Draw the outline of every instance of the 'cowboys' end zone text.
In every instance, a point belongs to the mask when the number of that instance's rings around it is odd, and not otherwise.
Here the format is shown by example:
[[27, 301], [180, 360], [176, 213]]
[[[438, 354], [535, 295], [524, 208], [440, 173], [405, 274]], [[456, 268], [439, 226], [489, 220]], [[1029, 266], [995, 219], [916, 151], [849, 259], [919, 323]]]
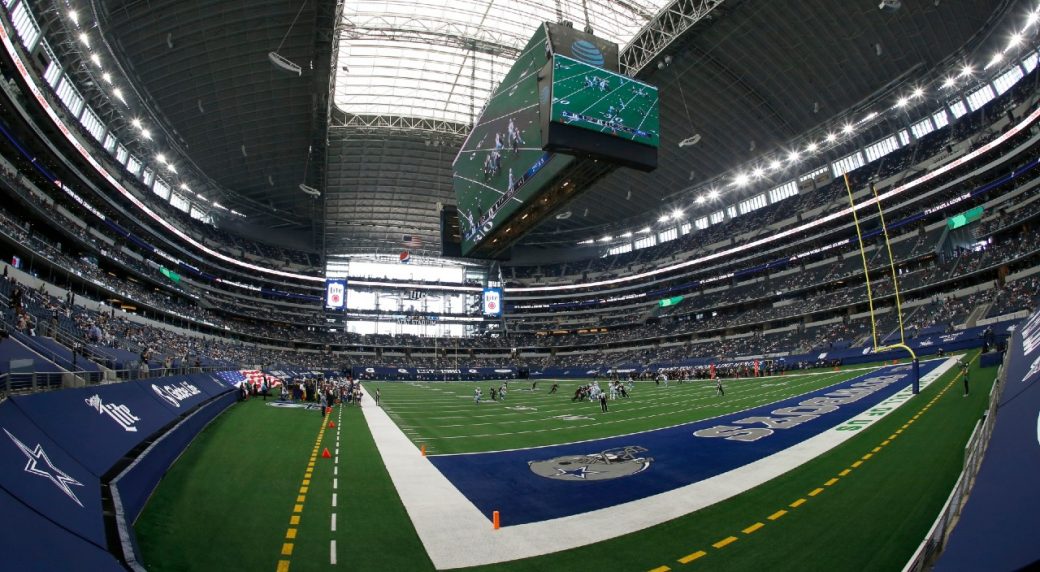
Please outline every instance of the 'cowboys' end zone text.
[[837, 411], [841, 405], [853, 403], [905, 378], [905, 375], [885, 375], [851, 384], [848, 388], [838, 389], [821, 396], [807, 399], [794, 406], [781, 408], [771, 411], [769, 416], [755, 416], [734, 421], [735, 425], [719, 425], [694, 432], [693, 436], [705, 438], [724, 438], [731, 441], [752, 442], [771, 435], [778, 429], [788, 429], [818, 418], [823, 415]]

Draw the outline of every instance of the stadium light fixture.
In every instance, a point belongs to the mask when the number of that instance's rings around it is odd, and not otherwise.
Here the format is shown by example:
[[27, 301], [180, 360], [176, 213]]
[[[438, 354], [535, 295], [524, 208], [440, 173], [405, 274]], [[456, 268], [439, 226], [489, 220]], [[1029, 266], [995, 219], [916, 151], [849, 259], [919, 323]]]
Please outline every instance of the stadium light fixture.
[[985, 67], [986, 70], [998, 64], [1002, 61], [1004, 56], [1002, 52], [996, 52]]
[[781, 168], [781, 163], [778, 159], [773, 159], [770, 163], [770, 169], [775, 171]]
[[620, 236], [623, 238], [629, 238], [633, 236], [633, 234], [631, 231], [627, 231]]
[[807, 151], [811, 153], [812, 153], [818, 150], [818, 144], [814, 142], [810, 142], [807, 147]]
[[1040, 11], [1033, 11], [1028, 14], [1026, 22], [1026, 26], [1027, 28], [1035, 24], [1040, 18]]
[[90, 46], [89, 36], [84, 32], [79, 34], [78, 38], [80, 42], [84, 44], [88, 49]]
[[960, 72], [960, 77], [965, 77], [970, 76], [973, 72], [973, 67], [967, 64], [962, 67], [962, 68]]
[[896, 103], [896, 107], [898, 108], [902, 108], [906, 106], [909, 102], [908, 98], [904, 96], [899, 98]]
[[644, 227], [638, 231], [639, 233], [644, 234], [651, 232], [651, 228], [649, 227]]
[[1008, 45], [1005, 51], [1009, 50], [1020, 45], [1024, 40], [1024, 35], [1019, 32], [1014, 34], [1010, 37]]
[[121, 101], [121, 102], [126, 103], [126, 102], [125, 98], [121, 89], [117, 87], [113, 89], [113, 95]]
[[720, 195], [720, 193], [717, 189], [713, 189], [709, 191], [708, 198], [713, 200], [717, 199]]
[[152, 136], [150, 130], [146, 129], [142, 129], [141, 132], [142, 136], [147, 140], [151, 140]]
[[98, 67], [101, 67], [101, 63], [100, 56], [96, 53], [91, 53], [89, 57], [92, 62]]
[[750, 179], [749, 175], [745, 173], [741, 173], [736, 176], [734, 180], [734, 184], [741, 187], [745, 186], [749, 183]]
[[828, 143], [831, 143], [837, 140], [837, 135], [833, 133], [828, 133], [825, 139]]
[[79, 19], [78, 12], [75, 10], [68, 10], [67, 15], [71, 21], [72, 20], [74, 24], [78, 25], [79, 23]]
[[160, 153], [155, 156], [156, 160], [160, 162], [161, 163], [165, 164], [167, 163], [167, 159], [164, 154]]
[[605, 236], [599, 239], [602, 242], [608, 242], [614, 239], [612, 238], [614, 237], [607, 235], [609, 236]]
[[695, 200], [696, 204], [702, 204], [707, 200], [705, 196], [703, 195], [699, 195]]
[[142, 129], [142, 123], [140, 119], [138, 118], [133, 118], [131, 121], [131, 125], [139, 130]]
[[760, 167], [756, 167], [752, 172], [752, 177], [755, 179], [761, 178], [764, 174], [764, 170]]
[[916, 87], [913, 91], [911, 95], [915, 98], [919, 98], [923, 97], [924, 93], [924, 89], [920, 87]]
[[791, 162], [795, 162], [799, 160], [800, 158], [800, 154], [798, 151], [794, 150], [788, 153], [787, 157], [787, 161]]
[[942, 86], [944, 88], [950, 88], [954, 86], [956, 80], [951, 76], [949, 76], [943, 81]]
[[854, 129], [854, 125], [848, 123], [844, 125], [842, 129], [842, 133], [847, 135], [853, 133]]
[[181, 189], [190, 193], [192, 191], [186, 183], [181, 183], [179, 186]]
[[112, 77], [110, 73], [106, 72], [105, 71], [102, 75], [103, 80], [110, 84], [112, 83]]
[[683, 217], [684, 213], [681, 209], [674, 209], [671, 214], [671, 218], [677, 220]]
[[665, 223], [669, 221], [671, 216], [667, 215], [663, 215], [658, 218], [658, 222], [661, 223]]

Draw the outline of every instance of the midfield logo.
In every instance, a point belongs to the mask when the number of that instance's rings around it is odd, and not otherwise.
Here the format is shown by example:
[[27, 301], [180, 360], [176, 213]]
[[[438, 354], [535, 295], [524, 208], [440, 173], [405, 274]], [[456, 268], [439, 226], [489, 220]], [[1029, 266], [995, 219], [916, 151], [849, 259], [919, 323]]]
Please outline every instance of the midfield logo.
[[201, 391], [195, 386], [186, 381], [184, 381], [179, 384], [172, 384], [162, 386], [152, 385], [153, 391], [161, 398], [175, 407], [180, 407], [181, 402], [201, 393]]
[[141, 419], [133, 415], [129, 408], [125, 405], [117, 405], [103, 402], [99, 395], [96, 394], [83, 401], [92, 409], [96, 410], [100, 414], [106, 414], [127, 432], [136, 432], [137, 428], [133, 425]]
[[7, 435], [28, 459], [24, 471], [31, 474], [47, 478], [51, 481], [66, 495], [82, 508], [83, 505], [71, 489], [69, 485], [80, 486], [85, 486], [56, 467], [55, 467], [39, 443], [33, 450], [28, 447], [4, 428]]
[[650, 467], [654, 458], [644, 455], [648, 450], [640, 446], [627, 446], [587, 455], [573, 455], [538, 461], [529, 461], [530, 470], [540, 476], [557, 480], [572, 481], [590, 481], [609, 480], [641, 473]]

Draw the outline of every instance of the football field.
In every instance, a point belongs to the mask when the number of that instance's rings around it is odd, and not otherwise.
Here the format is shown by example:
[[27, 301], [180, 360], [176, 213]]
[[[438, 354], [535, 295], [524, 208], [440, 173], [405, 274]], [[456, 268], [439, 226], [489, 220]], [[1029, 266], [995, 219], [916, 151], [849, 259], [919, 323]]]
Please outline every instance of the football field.
[[[149, 570], [434, 570], [359, 407], [336, 407], [329, 426], [314, 410], [275, 408], [255, 399], [232, 408], [203, 432], [165, 477], [135, 528]], [[813, 554], [810, 568], [834, 570], [900, 569], [930, 526], [961, 469], [963, 445], [984, 408], [996, 369], [978, 370], [972, 366], [972, 395], [961, 398], [958, 371], [945, 372], [919, 395], [837, 447], [761, 485], [696, 512], [621, 537], [565, 551], [475, 568], [493, 570], [595, 569], [604, 570], [756, 569], [805, 570], [805, 554]], [[781, 401], [844, 382], [864, 371], [827, 372], [726, 382], [724, 398], [706, 381], [664, 385], [638, 383], [629, 398], [611, 401], [605, 414], [597, 403], [571, 401], [578, 381], [561, 381], [556, 394], [548, 394], [553, 381], [510, 381], [505, 401], [488, 401], [489, 383], [365, 383], [369, 397], [379, 387], [384, 410], [413, 443], [415, 457], [423, 445], [432, 460], [452, 458], [450, 454], [510, 450], [583, 441], [660, 429]], [[475, 387], [482, 387], [485, 400], [478, 405], [472, 400]], [[466, 541], [460, 540], [456, 550], [466, 551]]]
[[562, 56], [555, 56], [554, 62], [552, 93], [551, 120], [574, 125], [656, 147], [660, 144], [658, 94], [656, 87]]

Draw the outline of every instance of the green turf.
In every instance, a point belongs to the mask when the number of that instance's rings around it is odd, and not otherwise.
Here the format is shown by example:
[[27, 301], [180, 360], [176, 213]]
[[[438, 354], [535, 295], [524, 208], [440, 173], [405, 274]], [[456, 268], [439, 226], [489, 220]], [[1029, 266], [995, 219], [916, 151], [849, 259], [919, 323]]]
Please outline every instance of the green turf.
[[[724, 381], [726, 398], [717, 398], [713, 382], [706, 380], [692, 381], [681, 385], [673, 382], [666, 386], [648, 382], [637, 383], [631, 398], [610, 401], [608, 414], [601, 413], [599, 402], [571, 402], [575, 389], [582, 381], [561, 381], [557, 394], [549, 395], [552, 379], [539, 382], [536, 391], [531, 391], [531, 382], [511, 381], [505, 402], [489, 400], [491, 382], [427, 383], [369, 382], [364, 384], [369, 393], [380, 390], [384, 409], [416, 444], [425, 444], [429, 454], [440, 454], [515, 449], [602, 438], [656, 429], [722, 415], [816, 390], [867, 373], [861, 369], [848, 369], [838, 372], [827, 371], [762, 378]], [[484, 399], [480, 405], [474, 405], [473, 396], [475, 387], [482, 387]]]
[[[650, 570], [663, 566], [678, 569], [748, 570], [900, 570], [936, 518], [962, 468], [964, 444], [987, 405], [987, 397], [996, 369], [972, 370], [973, 394], [963, 399], [956, 370], [950, 371], [917, 397], [848, 442], [786, 474], [727, 501], [655, 527], [601, 543], [550, 555], [475, 569], [511, 571], [557, 569]], [[922, 408], [952, 381], [956, 382], [922, 417], [875, 455], [829, 488], [824, 483], [871, 451]], [[701, 550], [708, 553], [693, 564], [683, 565], [677, 560]], [[711, 545], [732, 535], [739, 540], [718, 550]], [[749, 535], [741, 531], [759, 521], [765, 526]], [[775, 520], [767, 518], [781, 509], [789, 512]], [[788, 506], [802, 497], [808, 500], [796, 509]], [[818, 487], [826, 490], [813, 498], [807, 494]]]
[[162, 480], [136, 525], [138, 539], [146, 566], [151, 571], [196, 570], [273, 570], [308, 456], [319, 428], [318, 412], [265, 407], [262, 401], [255, 399], [232, 407], [203, 431]]
[[[488, 570], [648, 570], [665, 565], [675, 570], [687, 568], [676, 560], [701, 549], [708, 554], [690, 567], [730, 570], [767, 569], [898, 570], [929, 529], [960, 470], [965, 441], [985, 406], [994, 370], [973, 370], [973, 395], [961, 398], [959, 381], [898, 438], [817, 497], [805, 496], [875, 447], [942, 390], [957, 373], [950, 372], [891, 415], [834, 450], [748, 492], [698, 512], [640, 532], [574, 550], [481, 568]], [[314, 412], [278, 410], [253, 402], [233, 408], [200, 436], [159, 487], [136, 530], [150, 570], [275, 570], [289, 515], [318, 429]], [[329, 531], [332, 460], [317, 460], [291, 559], [291, 571], [329, 569], [329, 539], [337, 538], [339, 567], [363, 570], [429, 570], [433, 569], [389, 478], [359, 409], [344, 408], [340, 417], [341, 457], [338, 472], [337, 533]], [[384, 403], [397, 409], [399, 419], [412, 396], [424, 399], [406, 419], [421, 421], [423, 406], [431, 417], [442, 399], [449, 408], [457, 400], [464, 411], [505, 416], [507, 430], [522, 422], [524, 412], [504, 409], [501, 405], [475, 406], [470, 400], [403, 384], [381, 384]], [[696, 401], [708, 388], [673, 384], [669, 389], [639, 386], [632, 405], [669, 401], [688, 402], [676, 412], [656, 403], [666, 414], [651, 419], [663, 427], [682, 414], [704, 416], [722, 413]], [[587, 429], [548, 432], [560, 442], [577, 440]], [[564, 407], [583, 414], [594, 404], [570, 402], [570, 395], [559, 395]], [[637, 414], [610, 428], [611, 435], [624, 432], [640, 423]], [[730, 382], [726, 398], [755, 400]], [[731, 535], [740, 539], [719, 550], [710, 545]], [[542, 383], [528, 398], [542, 400], [549, 388]], [[515, 383], [506, 405], [523, 401]], [[335, 431], [327, 428], [323, 446], [335, 446]], [[740, 531], [758, 521], [766, 525], [751, 535]], [[508, 435], [488, 449], [524, 439]], [[766, 518], [781, 508], [790, 512], [774, 522]], [[468, 398], [472, 384], [451, 385]], [[801, 497], [809, 500], [796, 509], [787, 505]], [[484, 442], [490, 438], [467, 435], [465, 440]], [[780, 385], [763, 389], [800, 392]], [[492, 424], [477, 433], [498, 430]]]

